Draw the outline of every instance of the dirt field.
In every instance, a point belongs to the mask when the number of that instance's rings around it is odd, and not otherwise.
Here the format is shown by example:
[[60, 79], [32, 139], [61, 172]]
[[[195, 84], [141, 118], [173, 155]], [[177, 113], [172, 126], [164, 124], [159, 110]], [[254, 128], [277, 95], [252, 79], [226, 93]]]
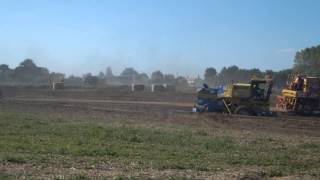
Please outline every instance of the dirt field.
[[[77, 179], [94, 177], [99, 178], [148, 178], [161, 179], [165, 178], [180, 179], [243, 179], [247, 177], [253, 179], [275, 178], [300, 179], [320, 179], [320, 117], [299, 117], [283, 115], [279, 117], [243, 117], [218, 114], [194, 114], [190, 112], [195, 96], [191, 93], [141, 93], [80, 91], [52, 92], [44, 90], [32, 91], [14, 91], [0, 102], [1, 123], [0, 161], [0, 178], [38, 178], [61, 179], [73, 177]], [[86, 145], [73, 144], [73, 140], [80, 141], [78, 137], [89, 131], [87, 127], [98, 128], [89, 133], [99, 132], [116, 131], [109, 136], [110, 141], [100, 145], [100, 136], [89, 134], [88, 145], [98, 137], [97, 143], [87, 147], [83, 156], [78, 149]], [[45, 138], [46, 134], [62, 124], [61, 129], [62, 134], [53, 133], [45, 139], [41, 139], [41, 132]], [[128, 129], [124, 133], [130, 140], [114, 135], [124, 129]], [[109, 147], [117, 156], [112, 153], [106, 154], [101, 148]], [[80, 127], [78, 134], [67, 134], [74, 131], [76, 127]], [[88, 152], [91, 148], [97, 148], [94, 154]], [[59, 140], [52, 140], [59, 136], [66, 136]], [[52, 151], [57, 146], [64, 150]], [[29, 142], [39, 146], [31, 148]], [[74, 137], [72, 141], [64, 141], [70, 137]], [[43, 128], [32, 129], [39, 125]], [[155, 139], [148, 141], [153, 135]], [[27, 123], [22, 126], [19, 122]], [[23, 136], [30, 137], [23, 140]], [[159, 152], [152, 155], [152, 151]], [[167, 152], [166, 148], [172, 150]]]
[[70, 89], [53, 91], [49, 89], [25, 88], [6, 87], [2, 87], [1, 89], [3, 93], [3, 96], [7, 97], [22, 98], [49, 98], [72, 99], [79, 99], [102, 100], [115, 100], [138, 101], [148, 101], [171, 102], [188, 103], [193, 102], [196, 97], [193, 91], [188, 93], [184, 92], [169, 92], [171, 93], [155, 92], [146, 91], [144, 92], [131, 92], [128, 88], [118, 87], [107, 88], [99, 89]]

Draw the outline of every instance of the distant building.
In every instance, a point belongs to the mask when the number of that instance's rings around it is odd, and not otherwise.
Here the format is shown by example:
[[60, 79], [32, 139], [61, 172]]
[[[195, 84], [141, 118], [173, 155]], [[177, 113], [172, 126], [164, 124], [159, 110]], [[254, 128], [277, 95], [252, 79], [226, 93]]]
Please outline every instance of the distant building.
[[195, 86], [195, 82], [197, 78], [198, 77], [192, 76], [187, 76], [186, 79], [190, 87], [191, 85], [192, 87]]
[[61, 90], [64, 89], [64, 82], [53, 82], [52, 85], [52, 89], [53, 91], [57, 90]]

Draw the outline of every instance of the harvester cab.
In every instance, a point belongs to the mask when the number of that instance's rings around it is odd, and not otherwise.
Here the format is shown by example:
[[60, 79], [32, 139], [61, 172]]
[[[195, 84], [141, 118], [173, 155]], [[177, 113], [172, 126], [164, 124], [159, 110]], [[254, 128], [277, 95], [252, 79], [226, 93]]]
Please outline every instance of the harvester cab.
[[251, 84], [251, 95], [255, 100], [260, 101], [265, 101], [266, 99], [266, 81], [264, 80], [252, 80], [250, 84]]
[[250, 115], [261, 115], [265, 116], [267, 115], [271, 115], [269, 108], [269, 99], [272, 88], [272, 84], [266, 80], [262, 79], [253, 79], [247, 84], [232, 84], [227, 90], [224, 95], [223, 100], [229, 113], [237, 114]]

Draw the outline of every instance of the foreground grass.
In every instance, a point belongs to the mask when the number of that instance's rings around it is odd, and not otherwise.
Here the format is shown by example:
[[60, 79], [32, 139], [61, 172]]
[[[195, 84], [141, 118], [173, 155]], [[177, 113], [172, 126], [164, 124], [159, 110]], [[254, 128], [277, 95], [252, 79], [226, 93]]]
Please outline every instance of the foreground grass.
[[63, 119], [37, 117], [27, 114], [0, 113], [0, 162], [22, 164], [30, 163], [34, 164], [59, 165], [68, 168], [72, 167], [97, 168], [104, 166], [117, 166], [125, 169], [142, 170], [152, 168], [162, 171], [168, 169], [202, 171], [220, 171], [226, 169], [240, 169], [244, 167], [258, 167], [266, 170], [266, 177], [308, 174], [314, 176], [319, 176], [320, 168], [320, 144], [312, 143], [289, 144], [284, 140], [258, 136], [245, 139], [226, 133], [217, 135], [213, 135], [205, 131], [177, 126], [176, 130], [162, 128], [152, 129], [145, 126], [138, 127], [126, 124], [122, 119], [117, 123], [96, 123], [88, 121], [70, 121]]

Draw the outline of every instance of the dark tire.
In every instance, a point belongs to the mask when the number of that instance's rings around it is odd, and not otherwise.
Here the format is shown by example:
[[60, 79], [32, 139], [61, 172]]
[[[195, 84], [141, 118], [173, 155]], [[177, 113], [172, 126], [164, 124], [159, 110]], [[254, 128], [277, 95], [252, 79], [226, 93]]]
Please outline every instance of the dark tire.
[[312, 106], [308, 105], [304, 105], [302, 110], [302, 114], [306, 116], [311, 116], [313, 114], [313, 110]]
[[235, 112], [235, 114], [243, 115], [247, 115], [248, 116], [252, 115], [252, 114], [249, 109], [245, 106], [240, 106], [236, 108], [234, 112]]

